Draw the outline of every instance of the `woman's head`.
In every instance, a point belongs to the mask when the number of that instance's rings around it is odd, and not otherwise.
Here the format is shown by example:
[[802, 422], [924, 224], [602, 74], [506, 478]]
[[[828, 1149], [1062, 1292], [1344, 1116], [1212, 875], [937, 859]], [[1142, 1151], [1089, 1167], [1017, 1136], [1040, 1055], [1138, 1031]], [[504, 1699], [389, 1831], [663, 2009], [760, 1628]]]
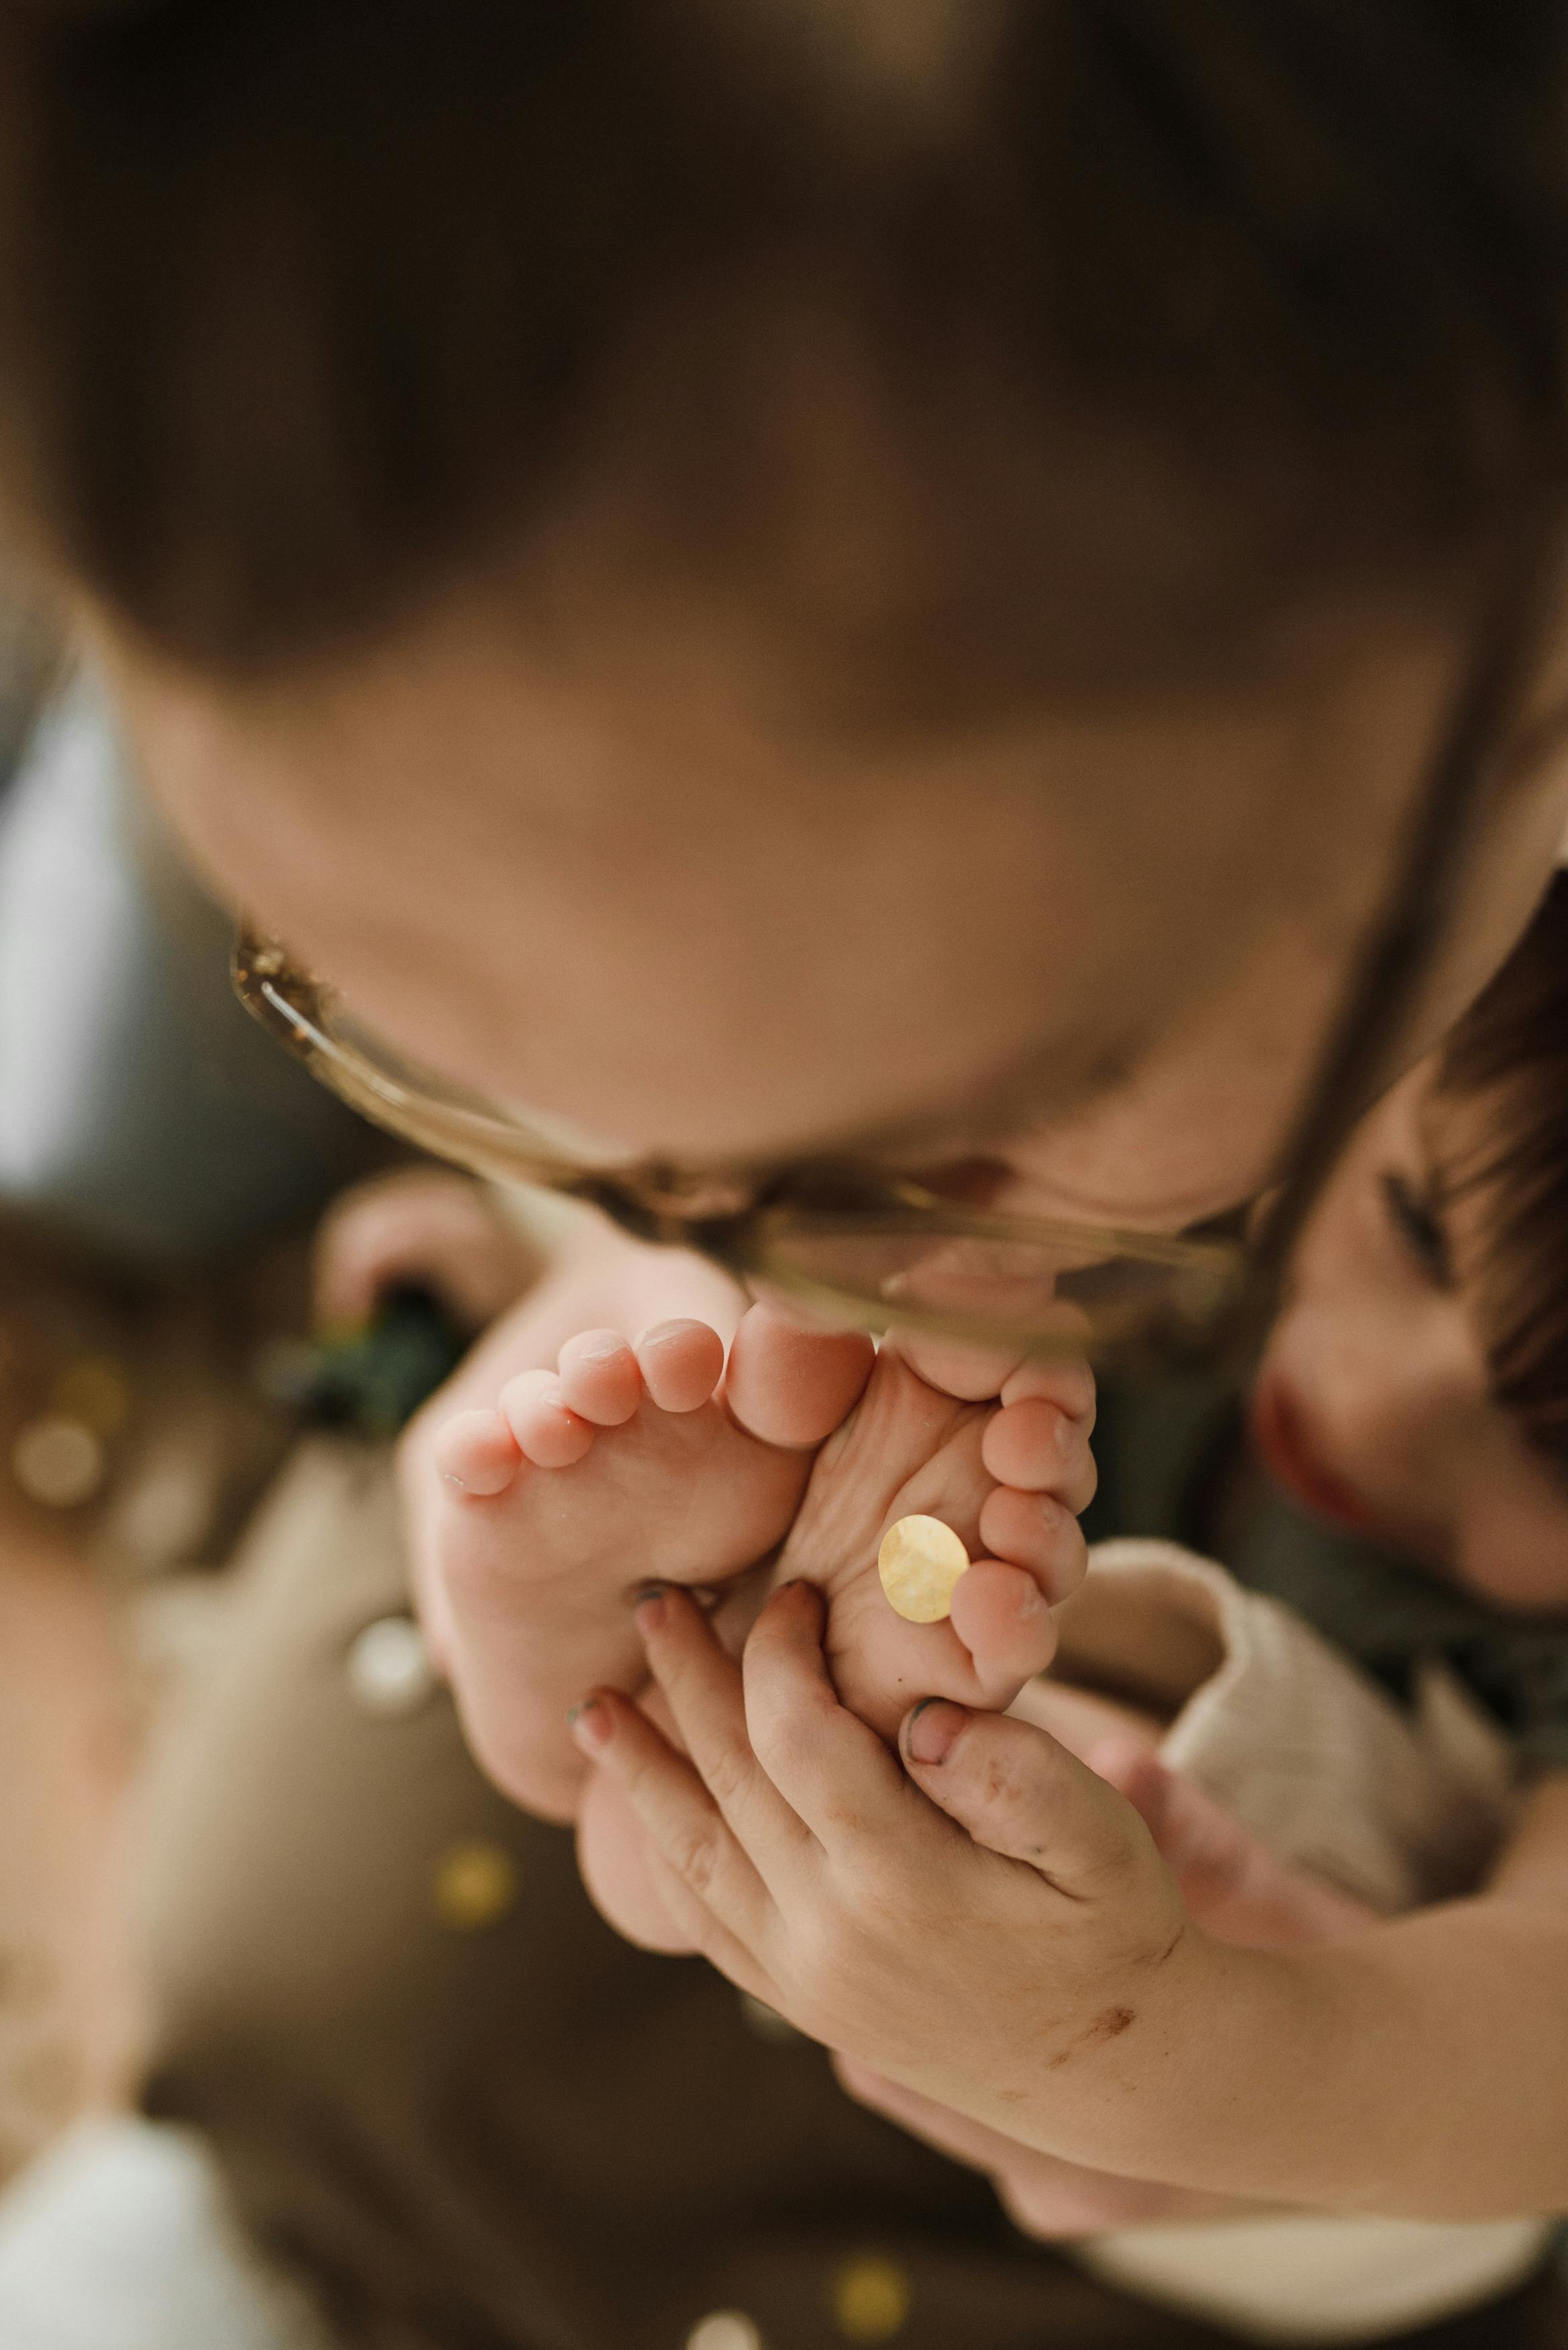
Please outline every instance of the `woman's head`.
[[[1263, 1180], [1382, 884], [1501, 540], [1561, 484], [1563, 53], [1547, 1], [1258, 8], [809, 0], [586, 0], [541, 11], [504, 0], [259, 0], [61, 7], [18, 0], [0, 18], [0, 452], [12, 509], [91, 608], [153, 783], [206, 865], [407, 1045], [461, 1076], [639, 1143], [758, 1150], [867, 1131], [961, 1154], [1017, 1067], [1054, 1062], [1044, 1103], [1077, 1123], [1013, 1167], [1042, 1201], [1166, 1222], [1223, 1206]], [[1562, 787], [1538, 771], [1500, 800], [1460, 948], [1428, 1015], [1461, 1002], [1503, 948], [1536, 887]]]
[[1562, 410], [1564, 32], [1549, 0], [1121, 8], [1099, 0], [580, 0], [542, 8], [497, 0], [12, 0], [0, 17], [0, 369], [12, 501], [78, 579], [153, 643], [201, 667], [252, 673], [374, 637], [458, 580], [489, 577], [546, 602], [562, 567], [620, 601], [680, 580], [756, 608], [821, 706], [850, 719], [992, 707], [1067, 677], [1150, 681], [1244, 671], [1276, 621], [1354, 588], [1438, 608], [1515, 500], [1556, 468]]
[[1383, 1535], [1492, 1596], [1519, 1605], [1568, 1606], [1568, 877], [1559, 875], [1521, 945], [1450, 1037], [1366, 1121], [1303, 1242], [1289, 1297], [1257, 1386], [1253, 1419], [1266, 1459], [1303, 1500], [1331, 1517]]

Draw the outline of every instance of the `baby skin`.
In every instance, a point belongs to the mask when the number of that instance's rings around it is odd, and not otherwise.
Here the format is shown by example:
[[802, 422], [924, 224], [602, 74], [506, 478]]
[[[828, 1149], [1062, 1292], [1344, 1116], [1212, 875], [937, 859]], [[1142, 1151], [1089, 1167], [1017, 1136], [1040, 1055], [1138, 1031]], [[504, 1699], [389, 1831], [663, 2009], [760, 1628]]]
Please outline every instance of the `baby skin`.
[[[651, 1583], [697, 1586], [726, 1641], [737, 1651], [763, 1597], [781, 1580], [809, 1579], [826, 1594], [826, 1656], [841, 1697], [889, 1742], [913, 1699], [934, 1694], [1001, 1710], [1049, 1662], [1055, 1642], [1051, 1606], [1076, 1586], [1085, 1557], [1076, 1515], [1093, 1495], [1092, 1383], [1081, 1366], [1001, 1363], [969, 1352], [804, 1330], [763, 1304], [743, 1314], [727, 1353], [718, 1331], [695, 1318], [663, 1323], [633, 1343], [615, 1329], [587, 1330], [561, 1347], [554, 1369], [526, 1369], [505, 1381], [493, 1409], [464, 1410], [436, 1430], [432, 1450], [445, 1494], [428, 1530], [442, 1594], [445, 1638], [470, 1738], [493, 1777], [528, 1809], [577, 1818], [584, 1875], [597, 1901], [624, 1933], [657, 1948], [680, 1948], [623, 1800], [603, 1774], [582, 1785], [582, 1763], [564, 1725], [569, 1704], [594, 1685], [643, 1692], [647, 1679], [632, 1606]], [[974, 1563], [957, 1584], [948, 1621], [917, 1626], [896, 1616], [879, 1585], [877, 1553], [889, 1525], [916, 1512], [941, 1518], [959, 1534]]]
[[[1055, 1636], [1051, 1610], [1081, 1579], [1085, 1554], [1075, 1515], [1093, 1495], [1093, 1380], [1081, 1364], [1031, 1365], [906, 1337], [876, 1350], [865, 1336], [804, 1329], [767, 1305], [752, 1306], [717, 1269], [680, 1252], [645, 1248], [584, 1215], [531, 1267], [491, 1197], [466, 1179], [420, 1169], [386, 1176], [346, 1197], [325, 1224], [317, 1254], [317, 1310], [331, 1322], [367, 1319], [379, 1295], [412, 1279], [435, 1290], [459, 1322], [486, 1321], [513, 1303], [409, 1430], [402, 1461], [423, 1622], [452, 1679], [471, 1746], [495, 1783], [527, 1809], [578, 1825], [584, 1875], [600, 1907], [633, 1939], [677, 1947], [642, 1842], [609, 1776], [589, 1772], [567, 1729], [567, 1709], [597, 1684], [639, 1695], [655, 1715], [632, 1607], [649, 1585], [667, 1580], [698, 1591], [732, 1652], [778, 1581], [807, 1578], [826, 1592], [828, 1657], [840, 1694], [888, 1741], [915, 1695], [1002, 1708], [1051, 1659]], [[914, 1626], [895, 1615], [880, 1586], [876, 1556], [888, 1525], [916, 1513], [942, 1518], [975, 1561], [956, 1586], [948, 1622]]]

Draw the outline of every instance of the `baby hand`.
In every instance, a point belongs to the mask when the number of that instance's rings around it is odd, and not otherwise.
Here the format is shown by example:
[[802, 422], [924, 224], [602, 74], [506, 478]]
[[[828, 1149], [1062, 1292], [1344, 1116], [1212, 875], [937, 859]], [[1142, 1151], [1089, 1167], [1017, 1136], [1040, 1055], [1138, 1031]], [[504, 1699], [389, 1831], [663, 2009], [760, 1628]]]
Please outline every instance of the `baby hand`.
[[1140, 2168], [1163, 2131], [1181, 2162], [1181, 2116], [1196, 2085], [1224, 2094], [1226, 2031], [1246, 2022], [1225, 1969], [1263, 1962], [1225, 1951], [1189, 1925], [1176, 1884], [1133, 1807], [1052, 1740], [1028, 1725], [940, 1701], [915, 1708], [901, 1728], [901, 1760], [836, 1698], [821, 1648], [822, 1601], [807, 1586], [778, 1593], [750, 1636], [742, 1677], [686, 1597], [666, 1591], [638, 1610], [652, 1671], [688, 1761], [624, 1697], [601, 1692], [576, 1717], [577, 1742], [631, 1804], [659, 1857], [662, 1894], [695, 1944], [737, 1982], [813, 2036], [905, 2086], [1042, 2151], [1100, 2168]]
[[319, 1325], [356, 1327], [369, 1323], [379, 1303], [395, 1289], [416, 1286], [430, 1291], [464, 1332], [483, 1328], [517, 1298], [541, 1271], [537, 1254], [501, 1211], [488, 1188], [466, 1177], [427, 1168], [410, 1168], [375, 1178], [344, 1193], [327, 1211], [317, 1234], [313, 1271], [314, 1311]]

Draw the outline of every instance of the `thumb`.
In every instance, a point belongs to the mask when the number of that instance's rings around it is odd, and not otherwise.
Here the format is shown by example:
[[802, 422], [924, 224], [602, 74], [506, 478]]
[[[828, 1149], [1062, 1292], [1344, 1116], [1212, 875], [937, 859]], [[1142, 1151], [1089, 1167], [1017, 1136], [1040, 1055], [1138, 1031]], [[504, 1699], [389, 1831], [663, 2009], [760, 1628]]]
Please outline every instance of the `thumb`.
[[945, 1700], [929, 1700], [913, 1709], [900, 1727], [900, 1753], [910, 1776], [977, 1844], [1033, 1867], [1060, 1889], [1080, 1897], [1096, 1894], [1129, 1869], [1159, 1866], [1151, 1838], [1133, 1805], [1041, 1728], [1003, 1714], [975, 1711]]

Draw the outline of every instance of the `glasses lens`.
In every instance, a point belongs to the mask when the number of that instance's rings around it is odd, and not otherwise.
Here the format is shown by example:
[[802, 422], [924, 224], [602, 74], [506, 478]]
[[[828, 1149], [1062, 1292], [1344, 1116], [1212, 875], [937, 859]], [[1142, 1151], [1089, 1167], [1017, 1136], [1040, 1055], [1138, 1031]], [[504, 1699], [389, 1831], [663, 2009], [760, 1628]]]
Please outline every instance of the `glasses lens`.
[[1033, 1225], [1027, 1233], [934, 1235], [929, 1231], [868, 1230], [777, 1218], [765, 1223], [754, 1267], [755, 1277], [833, 1319], [853, 1319], [879, 1327], [938, 1328], [1037, 1354], [1088, 1354], [1093, 1359], [1132, 1368], [1157, 1362], [1165, 1367], [1212, 1353], [1215, 1332], [1233, 1309], [1241, 1288], [1241, 1253], [1230, 1245]]
[[844, 1170], [817, 1170], [811, 1200], [753, 1212], [754, 1182], [690, 1177], [641, 1164], [537, 1118], [519, 1118], [409, 1063], [354, 1021], [333, 993], [297, 970], [276, 944], [242, 930], [234, 958], [234, 985], [249, 1010], [360, 1112], [425, 1149], [497, 1180], [535, 1182], [597, 1201], [628, 1229], [691, 1244], [826, 1322], [873, 1329], [925, 1328], [1030, 1353], [1081, 1356], [1137, 1371], [1213, 1360], [1243, 1288], [1244, 1254], [1233, 1242], [1118, 1232], [959, 1211], [903, 1183], [890, 1203], [886, 1180], [848, 1181]]
[[242, 927], [233, 960], [233, 985], [247, 1009], [322, 1081], [369, 1118], [421, 1148], [497, 1180], [526, 1180], [570, 1187], [601, 1170], [613, 1171], [628, 1164], [629, 1156], [535, 1114], [522, 1118], [406, 1057], [356, 1019], [333, 992], [291, 964], [281, 948]]

